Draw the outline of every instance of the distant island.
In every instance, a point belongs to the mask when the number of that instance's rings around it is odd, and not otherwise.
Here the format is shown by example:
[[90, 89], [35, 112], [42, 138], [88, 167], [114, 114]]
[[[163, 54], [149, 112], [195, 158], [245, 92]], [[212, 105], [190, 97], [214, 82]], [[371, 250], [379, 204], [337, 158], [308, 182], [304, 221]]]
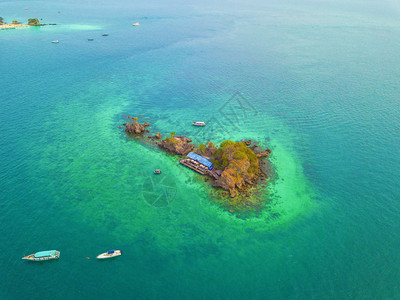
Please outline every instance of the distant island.
[[29, 18], [27, 24], [22, 24], [18, 21], [14, 20], [10, 23], [6, 23], [4, 20], [4, 18], [0, 17], [0, 30], [3, 29], [14, 29], [23, 27], [34, 26], [57, 25], [55, 24], [41, 24], [38, 18]]
[[40, 26], [43, 24], [40, 24], [39, 20], [36, 18], [31, 18], [29, 19], [28, 20], [28, 25], [31, 26]]
[[[149, 135], [149, 123], [140, 124], [137, 118], [129, 116], [128, 122], [123, 124], [125, 133], [146, 143], [150, 143], [156, 145], [160, 148], [166, 150], [170, 153], [181, 157], [180, 163], [207, 177], [206, 181], [211, 181], [212, 186], [220, 188], [226, 191], [232, 200], [230, 200], [229, 206], [242, 205], [245, 198], [249, 196], [249, 190], [260, 182], [268, 178], [265, 159], [271, 153], [271, 149], [261, 149], [254, 141], [244, 139], [238, 142], [232, 141], [225, 141], [217, 146], [212, 142], [208, 141], [206, 144], [194, 145], [189, 137], [178, 136], [173, 132], [163, 139], [158, 131], [155, 136]], [[237, 201], [232, 198], [239, 198], [243, 200]], [[249, 201], [244, 203], [250, 205]]]

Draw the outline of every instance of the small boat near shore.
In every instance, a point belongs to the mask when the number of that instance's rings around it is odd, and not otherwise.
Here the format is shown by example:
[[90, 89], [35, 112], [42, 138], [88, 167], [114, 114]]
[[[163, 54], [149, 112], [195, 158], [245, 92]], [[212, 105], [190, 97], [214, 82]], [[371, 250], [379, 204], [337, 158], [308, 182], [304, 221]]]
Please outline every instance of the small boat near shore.
[[197, 126], [206, 126], [206, 123], [204, 122], [200, 122], [194, 121], [196, 122], [192, 122], [192, 125]]
[[56, 41], [52, 41], [51, 43], [59, 43], [59, 40], [54, 40]]
[[137, 22], [135, 23], [131, 24], [134, 26], [140, 26], [139, 22]]
[[106, 259], [122, 255], [122, 251], [120, 250], [110, 250], [106, 252], [101, 254], [96, 257], [98, 259]]
[[154, 172], [154, 174], [161, 174], [161, 170], [160, 169], [156, 169]]
[[34, 254], [29, 255], [22, 258], [23, 260], [38, 261], [42, 261], [55, 259], [59, 259], [60, 256], [60, 252], [56, 250], [46, 250], [48, 251], [44, 251], [38, 252]]

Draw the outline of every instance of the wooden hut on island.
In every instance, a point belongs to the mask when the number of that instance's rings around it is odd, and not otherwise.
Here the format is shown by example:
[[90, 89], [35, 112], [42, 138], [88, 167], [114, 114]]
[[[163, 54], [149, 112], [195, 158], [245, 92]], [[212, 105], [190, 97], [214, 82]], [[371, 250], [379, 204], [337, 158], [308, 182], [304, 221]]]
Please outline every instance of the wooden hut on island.
[[213, 169], [213, 165], [211, 161], [208, 159], [194, 152], [190, 152], [186, 157], [180, 161], [180, 163], [186, 166], [203, 175], [207, 174]]

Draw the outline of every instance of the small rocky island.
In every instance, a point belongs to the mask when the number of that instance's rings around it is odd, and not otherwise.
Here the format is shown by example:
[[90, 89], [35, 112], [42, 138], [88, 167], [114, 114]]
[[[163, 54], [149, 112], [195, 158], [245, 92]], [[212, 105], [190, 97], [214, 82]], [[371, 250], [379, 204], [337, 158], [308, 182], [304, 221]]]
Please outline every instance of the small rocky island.
[[151, 125], [148, 123], [139, 124], [138, 118], [128, 117], [128, 122], [123, 124], [125, 133], [140, 139], [144, 142], [156, 145], [174, 155], [178, 155], [181, 157], [197, 155], [211, 162], [213, 167], [211, 170], [204, 168], [201, 170], [196, 170], [196, 165], [185, 164], [185, 159], [181, 160], [181, 163], [195, 170], [202, 174], [209, 176], [213, 187], [218, 187], [228, 192], [230, 197], [234, 198], [241, 195], [248, 196], [249, 190], [259, 182], [265, 180], [268, 176], [265, 166], [266, 162], [263, 158], [268, 157], [271, 152], [270, 148], [264, 150], [250, 140], [243, 140], [239, 142], [229, 141], [222, 142], [219, 146], [215, 146], [213, 142], [207, 142], [205, 145], [201, 144], [197, 146], [193, 144], [190, 138], [182, 136], [178, 136], [173, 132], [162, 140], [161, 135], [158, 131], [153, 137], [147, 128]]

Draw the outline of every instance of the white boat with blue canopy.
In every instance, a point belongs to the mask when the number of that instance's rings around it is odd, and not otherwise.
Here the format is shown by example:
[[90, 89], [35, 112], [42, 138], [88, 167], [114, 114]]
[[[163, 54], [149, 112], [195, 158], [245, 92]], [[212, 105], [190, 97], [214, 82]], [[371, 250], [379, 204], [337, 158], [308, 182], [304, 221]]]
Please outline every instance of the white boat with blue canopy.
[[45, 251], [41, 251], [34, 254], [28, 255], [29, 256], [24, 256], [22, 259], [34, 261], [43, 261], [47, 260], [58, 259], [60, 256], [60, 252], [56, 250], [49, 250]]
[[194, 121], [196, 122], [192, 122], [192, 125], [196, 126], [200, 126], [201, 127], [206, 126], [206, 123], [201, 121]]
[[120, 250], [110, 250], [106, 252], [101, 254], [96, 257], [98, 259], [105, 259], [114, 257], [122, 255], [122, 251]]

